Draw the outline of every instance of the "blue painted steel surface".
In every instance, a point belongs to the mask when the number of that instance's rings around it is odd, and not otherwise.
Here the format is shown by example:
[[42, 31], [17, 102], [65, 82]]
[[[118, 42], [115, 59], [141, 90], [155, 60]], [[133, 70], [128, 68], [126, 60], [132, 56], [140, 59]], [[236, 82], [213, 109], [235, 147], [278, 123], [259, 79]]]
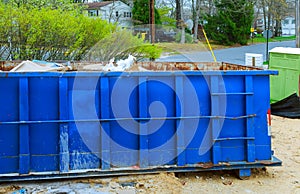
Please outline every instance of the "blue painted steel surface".
[[[268, 134], [267, 119], [266, 115], [269, 108], [269, 75], [278, 73], [274, 71], [256, 71], [155, 72], [109, 73], [92, 72], [40, 73], [0, 73], [0, 177], [15, 175], [25, 177], [40, 173], [51, 176], [94, 171], [106, 174], [113, 174], [125, 169], [141, 172], [170, 166], [178, 171], [187, 167], [192, 171], [200, 168], [223, 169], [230, 169], [234, 168], [243, 169], [266, 165], [280, 165], [280, 161], [272, 161], [271, 138]], [[249, 175], [249, 170], [242, 170], [240, 175]], [[226, 107], [222, 116], [222, 109], [225, 102]], [[205, 140], [210, 143], [202, 144]], [[130, 114], [126, 113], [126, 106]], [[233, 165], [236, 161], [240, 165]]]

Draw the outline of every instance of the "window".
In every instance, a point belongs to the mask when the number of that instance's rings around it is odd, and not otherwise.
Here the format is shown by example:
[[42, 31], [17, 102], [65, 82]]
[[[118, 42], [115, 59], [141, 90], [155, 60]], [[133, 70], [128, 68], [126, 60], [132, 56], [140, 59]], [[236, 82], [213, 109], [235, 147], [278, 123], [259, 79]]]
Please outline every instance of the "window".
[[97, 16], [98, 16], [98, 10], [88, 10], [88, 15], [92, 17]]
[[284, 22], [284, 24], [289, 24], [289, 20], [287, 19], [285, 19]]
[[132, 13], [130, 12], [124, 12], [123, 15], [124, 13], [124, 17], [132, 18], [130, 17], [132, 17]]
[[116, 11], [116, 17], [120, 16], [119, 15], [118, 11]]
[[257, 22], [258, 25], [262, 25], [264, 23], [262, 19], [258, 19]]
[[295, 19], [293, 19], [292, 22], [292, 24], [295, 24]]

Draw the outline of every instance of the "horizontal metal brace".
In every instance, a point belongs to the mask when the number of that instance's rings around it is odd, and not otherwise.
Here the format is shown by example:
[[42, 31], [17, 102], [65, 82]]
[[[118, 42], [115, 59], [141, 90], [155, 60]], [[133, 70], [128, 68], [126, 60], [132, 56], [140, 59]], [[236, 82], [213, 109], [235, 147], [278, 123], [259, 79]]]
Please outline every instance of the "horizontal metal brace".
[[226, 138], [219, 138], [213, 140], [215, 141], [220, 141], [235, 140], [255, 140], [255, 137], [230, 137]]
[[244, 93], [211, 93], [211, 95], [252, 95], [255, 93], [251, 92], [248, 92]]
[[122, 121], [133, 120], [140, 121], [159, 120], [175, 120], [194, 119], [222, 119], [235, 120], [249, 118], [257, 116], [255, 115], [257, 114], [253, 114], [249, 115], [235, 117], [215, 116], [196, 116], [176, 117], [161, 117], [141, 118], [121, 118], [101, 119], [89, 119], [69, 120], [55, 120], [35, 121], [14, 121], [0, 122], [0, 125], [9, 124], [33, 124], [52, 123], [65, 123], [84, 122], [103, 122], [118, 121]]

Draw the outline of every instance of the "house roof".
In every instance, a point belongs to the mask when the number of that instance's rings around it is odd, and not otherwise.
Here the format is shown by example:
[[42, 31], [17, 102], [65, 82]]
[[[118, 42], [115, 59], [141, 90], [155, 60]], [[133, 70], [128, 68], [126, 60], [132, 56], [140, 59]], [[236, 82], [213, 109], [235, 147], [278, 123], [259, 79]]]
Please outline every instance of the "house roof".
[[88, 3], [84, 4], [88, 6], [88, 9], [93, 9], [101, 7], [103, 7], [110, 4], [114, 2], [117, 2], [115, 1], [101, 1], [103, 2], [98, 2]]

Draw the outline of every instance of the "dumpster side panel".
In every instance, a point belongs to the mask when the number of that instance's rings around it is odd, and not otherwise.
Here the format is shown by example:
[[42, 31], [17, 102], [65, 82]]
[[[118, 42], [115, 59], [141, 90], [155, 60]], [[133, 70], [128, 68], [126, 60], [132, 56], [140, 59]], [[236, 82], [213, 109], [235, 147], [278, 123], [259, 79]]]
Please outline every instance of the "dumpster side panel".
[[[200, 161], [205, 163], [208, 162], [212, 162], [211, 157], [212, 159], [212, 151], [209, 143], [205, 144], [203, 141], [204, 137], [211, 143], [212, 137], [210, 119], [208, 118], [204, 118], [199, 120], [198, 126], [195, 134], [188, 129], [193, 127], [194, 122], [185, 122], [184, 125], [185, 130], [184, 135], [185, 142], [191, 139], [191, 142], [187, 146], [183, 154], [187, 164], [196, 164]], [[210, 79], [209, 76], [205, 77], [206, 76], [189, 76], [183, 80], [185, 82], [190, 81], [193, 85], [193, 87], [183, 87], [183, 93], [186, 94], [190, 93], [194, 90], [196, 91], [198, 106], [199, 104], [199, 112], [196, 112], [195, 107], [196, 102], [192, 101], [192, 103], [189, 98], [184, 98], [183, 101], [184, 107], [183, 114], [188, 116], [199, 115], [209, 117], [211, 114], [211, 103], [210, 88], [209, 83]]]
[[57, 122], [51, 123], [46, 123], [43, 121], [55, 121], [59, 120], [59, 109], [58, 92], [59, 84], [57, 78], [51, 78], [44, 77], [40, 78], [28, 78], [28, 103], [29, 107], [28, 111], [29, 121], [40, 121], [43, 123], [37, 123], [29, 125], [29, 134], [28, 136], [29, 140], [30, 165], [30, 171], [36, 172], [53, 171], [58, 170], [59, 139], [59, 126]]
[[41, 74], [27, 73], [27, 76], [0, 78], [0, 91], [4, 91], [0, 96], [0, 104], [3, 109], [0, 113], [0, 164], [6, 168], [0, 168], [0, 174], [13, 173], [19, 173], [26, 176], [32, 173], [56, 174], [74, 172], [86, 172], [90, 170], [106, 172], [124, 168], [147, 169], [170, 166], [181, 167], [208, 163], [212, 166], [222, 163], [240, 162], [244, 163], [271, 159], [271, 141], [268, 131], [266, 114], [269, 107], [269, 75], [248, 75], [246, 70], [239, 73], [231, 74], [221, 73], [212, 75], [199, 72], [195, 75], [168, 75], [160, 74], [154, 75], [141, 72], [139, 76], [93, 75], [76, 76], [68, 74]]
[[95, 119], [99, 118], [100, 112], [100, 94], [99, 90], [98, 77], [94, 77], [78, 77], [75, 79], [72, 77], [68, 78], [68, 111], [69, 119], [76, 122], [68, 123], [68, 141], [66, 147], [68, 151], [69, 157], [69, 170], [99, 169], [101, 162], [99, 158], [100, 148], [100, 127], [99, 122]]
[[[246, 160], [246, 147], [245, 147], [247, 140], [243, 139], [243, 137], [247, 137], [246, 130], [247, 129], [246, 124], [246, 117], [241, 119], [225, 119], [223, 127], [219, 137], [219, 139], [224, 139], [237, 138], [230, 140], [224, 140], [220, 141], [220, 145], [222, 149], [221, 161], [227, 162], [234, 161], [241, 161]], [[228, 117], [238, 117], [247, 115], [246, 110], [246, 106], [245, 76], [241, 75], [242, 76], [223, 76], [224, 83], [226, 88], [226, 102], [224, 97], [223, 103], [226, 103], [226, 115]]]
[[[149, 165], [153, 166], [158, 165], [162, 165], [167, 161], [167, 165], [176, 164], [175, 160], [171, 160], [176, 158], [177, 150], [176, 139], [172, 138], [176, 133], [176, 120], [168, 120], [164, 121], [158, 120], [153, 120], [148, 123], [146, 127], [149, 133], [148, 139], [149, 159]], [[176, 99], [175, 78], [172, 76], [168, 77], [156, 77], [155, 80], [149, 80], [147, 85], [147, 103], [145, 104], [148, 110], [146, 110], [145, 115], [148, 117], [176, 117]], [[168, 162], [165, 158], [172, 158]], [[161, 149], [155, 149], [159, 147]]]
[[[0, 125], [0, 167], [1, 165], [0, 172], [1, 174], [17, 172], [19, 168], [19, 125], [15, 124], [10, 125]], [[0, 114], [0, 121], [2, 122], [19, 121], [19, 78], [0, 78], [0, 105], [1, 109]]]
[[256, 160], [270, 160], [272, 156], [271, 143], [271, 131], [268, 131], [269, 129], [267, 125], [267, 110], [270, 109], [269, 97], [270, 95], [269, 76], [255, 76], [254, 78], [253, 76], [254, 83], [253, 81], [254, 91], [255, 95], [253, 100], [254, 112], [257, 116], [250, 122], [253, 126], [252, 130], [255, 136], [255, 138], [254, 142], [255, 146]]
[[[139, 132], [139, 126], [137, 120], [116, 120], [109, 122], [111, 128], [104, 131], [111, 137], [110, 147], [110, 151], [111, 157], [110, 162], [112, 166], [119, 167], [123, 167], [134, 166], [138, 165], [139, 155], [138, 151], [139, 149], [139, 138], [137, 135]], [[109, 106], [110, 118], [139, 118], [139, 105], [140, 101], [139, 94], [139, 79], [134, 77], [130, 78], [124, 77], [120, 78], [116, 77], [109, 77], [109, 91], [107, 91], [107, 96], [110, 100], [109, 101]], [[116, 108], [112, 107], [112, 104], [114, 104]], [[112, 93], [115, 95], [112, 97]], [[148, 99], [144, 99], [145, 101]]]

